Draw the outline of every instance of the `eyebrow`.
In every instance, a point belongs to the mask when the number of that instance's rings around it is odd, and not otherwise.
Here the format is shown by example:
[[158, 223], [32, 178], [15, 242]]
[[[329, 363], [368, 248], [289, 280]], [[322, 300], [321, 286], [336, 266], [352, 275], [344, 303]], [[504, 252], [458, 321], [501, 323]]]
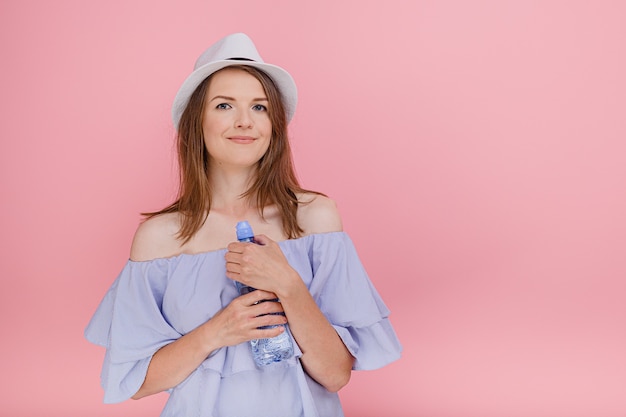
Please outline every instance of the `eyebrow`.
[[[217, 99], [220, 99], [230, 101], [236, 101], [236, 99], [232, 97], [220, 95], [214, 96], [216, 97], [211, 98], [209, 102], [211, 102]], [[251, 100], [255, 102], [262, 101], [267, 101], [269, 100], [265, 97], [260, 97], [262, 98], [255, 98]]]

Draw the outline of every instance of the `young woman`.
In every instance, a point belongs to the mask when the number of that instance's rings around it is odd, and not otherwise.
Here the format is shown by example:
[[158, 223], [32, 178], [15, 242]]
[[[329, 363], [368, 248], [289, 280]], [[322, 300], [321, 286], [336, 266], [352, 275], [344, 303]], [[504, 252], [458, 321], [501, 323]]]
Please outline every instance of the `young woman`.
[[[401, 347], [387, 318], [389, 313], [367, 276], [348, 236], [342, 230], [342, 223], [334, 202], [324, 195], [301, 188], [294, 174], [286, 127], [294, 112], [298, 94], [291, 76], [281, 68], [263, 62], [251, 40], [244, 34], [233, 34], [221, 40], [202, 54], [174, 100], [173, 117], [177, 131], [181, 181], [177, 201], [158, 212], [150, 213], [137, 230], [128, 263], [113, 284], [86, 329], [86, 338], [107, 348], [102, 375], [106, 403], [141, 397], [168, 390], [171, 394], [161, 416], [343, 416], [337, 393], [349, 380], [352, 369], [375, 369], [399, 358]], [[295, 353], [290, 359], [263, 366], [254, 363], [249, 340], [275, 337], [285, 331], [287, 322]], [[254, 243], [235, 242], [235, 224], [247, 219], [256, 233]], [[235, 280], [258, 290], [242, 295], [237, 292]]]

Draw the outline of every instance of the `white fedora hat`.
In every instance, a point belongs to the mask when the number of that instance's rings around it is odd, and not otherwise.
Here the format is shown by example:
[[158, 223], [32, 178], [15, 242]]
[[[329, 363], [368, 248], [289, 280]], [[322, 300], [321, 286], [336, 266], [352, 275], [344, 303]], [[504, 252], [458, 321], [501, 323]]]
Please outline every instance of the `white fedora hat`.
[[187, 105], [192, 94], [202, 81], [215, 72], [226, 67], [236, 65], [244, 65], [258, 68], [267, 74], [275, 83], [283, 99], [286, 114], [287, 122], [291, 120], [295, 112], [297, 101], [297, 90], [294, 80], [288, 72], [277, 66], [264, 62], [251, 39], [245, 33], [236, 33], [227, 36], [218, 41], [201, 54], [194, 66], [194, 70], [185, 80], [175, 96], [172, 109], [172, 116], [175, 128], [178, 129], [180, 118]]

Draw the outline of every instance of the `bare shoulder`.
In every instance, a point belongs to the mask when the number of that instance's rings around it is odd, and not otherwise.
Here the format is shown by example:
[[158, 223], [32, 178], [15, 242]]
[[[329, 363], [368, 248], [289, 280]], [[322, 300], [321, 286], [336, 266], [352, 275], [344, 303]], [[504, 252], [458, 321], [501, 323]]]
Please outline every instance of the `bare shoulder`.
[[304, 193], [297, 196], [300, 203], [297, 216], [298, 223], [304, 230], [305, 235], [319, 233], [324, 233], [342, 231], [343, 229], [341, 218], [337, 205], [335, 201], [325, 196], [311, 193]]
[[180, 254], [182, 249], [179, 241], [176, 236], [179, 229], [179, 216], [175, 213], [169, 213], [156, 216], [148, 219], [139, 225], [134, 237], [131, 249], [130, 259], [134, 261], [143, 261], [174, 256]]

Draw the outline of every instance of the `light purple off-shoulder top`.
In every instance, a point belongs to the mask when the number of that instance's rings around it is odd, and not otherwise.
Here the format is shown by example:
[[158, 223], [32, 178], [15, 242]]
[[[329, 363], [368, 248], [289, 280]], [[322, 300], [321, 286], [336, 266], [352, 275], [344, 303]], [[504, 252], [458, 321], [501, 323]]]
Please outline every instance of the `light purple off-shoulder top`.
[[[142, 262], [129, 261], [107, 292], [85, 331], [85, 336], [90, 342], [106, 347], [106, 352], [101, 375], [105, 403], [113, 403], [129, 399], [143, 383], [151, 357], [160, 348], [196, 328], [238, 296], [234, 283], [225, 276], [224, 249], [191, 255], [186, 254]], [[300, 363], [301, 352], [294, 342], [295, 354], [291, 359], [261, 368], [255, 365], [248, 342], [214, 351], [189, 377], [169, 391], [170, 396], [160, 417], [244, 417], [248, 416], [297, 417], [343, 417], [338, 395], [328, 391], [308, 376]], [[319, 307], [355, 358], [354, 370], [369, 370], [381, 367], [400, 358], [401, 346], [388, 319], [389, 312], [361, 264], [352, 242], [344, 231], [312, 235], [280, 242], [280, 246], [291, 266], [297, 270]]]

